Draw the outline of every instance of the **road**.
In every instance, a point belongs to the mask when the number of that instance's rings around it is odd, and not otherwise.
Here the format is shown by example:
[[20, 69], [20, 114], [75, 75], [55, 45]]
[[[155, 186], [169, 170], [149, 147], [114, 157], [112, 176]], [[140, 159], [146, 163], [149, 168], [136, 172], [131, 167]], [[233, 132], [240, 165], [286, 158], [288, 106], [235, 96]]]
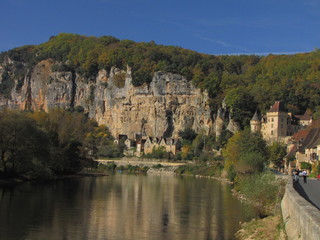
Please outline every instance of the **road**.
[[308, 201], [314, 205], [319, 209], [320, 209], [320, 181], [315, 179], [308, 179], [307, 177], [307, 183], [304, 183], [303, 179], [301, 176], [299, 182], [294, 182], [294, 187], [301, 196], [302, 196]]

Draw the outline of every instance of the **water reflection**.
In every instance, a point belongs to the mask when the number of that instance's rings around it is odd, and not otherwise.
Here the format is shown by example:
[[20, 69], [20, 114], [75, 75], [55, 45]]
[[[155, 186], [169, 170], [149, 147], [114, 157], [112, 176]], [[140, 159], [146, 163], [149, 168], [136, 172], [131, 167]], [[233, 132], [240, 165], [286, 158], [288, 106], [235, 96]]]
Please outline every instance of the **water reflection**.
[[17, 186], [13, 188], [0, 188], [0, 239], [44, 239], [48, 240], [53, 239], [144, 239], [160, 240], [165, 239], [193, 239], [234, 239], [234, 234], [239, 226], [239, 221], [244, 221], [250, 218], [250, 214], [246, 214], [244, 206], [230, 194], [230, 186], [212, 180], [181, 177], [163, 176], [150, 176], [117, 175], [104, 177], [90, 177], [45, 183], [30, 183]]

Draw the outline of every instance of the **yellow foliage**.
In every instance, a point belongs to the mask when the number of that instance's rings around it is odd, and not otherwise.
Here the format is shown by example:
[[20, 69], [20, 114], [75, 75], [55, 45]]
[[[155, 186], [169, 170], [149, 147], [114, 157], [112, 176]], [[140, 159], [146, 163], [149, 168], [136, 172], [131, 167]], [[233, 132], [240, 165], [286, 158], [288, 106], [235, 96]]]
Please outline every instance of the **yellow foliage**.
[[223, 149], [223, 155], [225, 159], [225, 168], [227, 169], [232, 165], [233, 165], [237, 162], [239, 158], [240, 148], [239, 142], [241, 141], [241, 132], [237, 132], [234, 136], [230, 138], [227, 144], [225, 149]]

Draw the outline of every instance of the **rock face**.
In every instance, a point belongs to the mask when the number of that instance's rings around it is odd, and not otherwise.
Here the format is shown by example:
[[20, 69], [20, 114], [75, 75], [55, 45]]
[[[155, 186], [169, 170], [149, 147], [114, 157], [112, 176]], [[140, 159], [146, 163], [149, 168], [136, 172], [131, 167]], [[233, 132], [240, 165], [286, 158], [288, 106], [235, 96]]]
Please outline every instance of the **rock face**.
[[155, 73], [150, 84], [138, 87], [134, 87], [131, 82], [132, 78], [131, 70], [128, 66], [126, 72], [112, 67], [109, 74], [106, 70], [101, 70], [94, 81], [90, 81], [73, 72], [52, 72], [53, 63], [47, 60], [39, 63], [25, 75], [22, 86], [18, 86], [20, 81], [16, 80], [9, 96], [0, 98], [0, 105], [12, 108], [39, 110], [46, 110], [55, 107], [67, 108], [81, 106], [89, 113], [89, 117], [96, 119], [98, 123], [107, 125], [115, 138], [119, 134], [126, 134], [131, 138], [138, 134], [161, 137], [176, 137], [180, 129], [191, 128], [198, 132], [203, 129], [207, 134], [211, 130], [212, 122], [207, 93], [197, 89], [181, 75], [161, 72]]

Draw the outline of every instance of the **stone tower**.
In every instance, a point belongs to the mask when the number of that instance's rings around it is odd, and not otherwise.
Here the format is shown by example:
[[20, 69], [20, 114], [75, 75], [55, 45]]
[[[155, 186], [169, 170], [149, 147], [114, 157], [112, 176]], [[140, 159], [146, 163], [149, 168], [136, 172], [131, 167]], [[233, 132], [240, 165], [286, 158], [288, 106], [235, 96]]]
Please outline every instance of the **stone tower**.
[[288, 126], [287, 122], [288, 114], [287, 110], [284, 107], [283, 103], [277, 100], [267, 113], [267, 122], [266, 122], [264, 127], [262, 130], [264, 138], [273, 141], [278, 141], [283, 138], [287, 136], [287, 130]]
[[260, 132], [261, 130], [261, 123], [259, 115], [257, 109], [254, 115], [250, 121], [251, 131], [254, 132]]

